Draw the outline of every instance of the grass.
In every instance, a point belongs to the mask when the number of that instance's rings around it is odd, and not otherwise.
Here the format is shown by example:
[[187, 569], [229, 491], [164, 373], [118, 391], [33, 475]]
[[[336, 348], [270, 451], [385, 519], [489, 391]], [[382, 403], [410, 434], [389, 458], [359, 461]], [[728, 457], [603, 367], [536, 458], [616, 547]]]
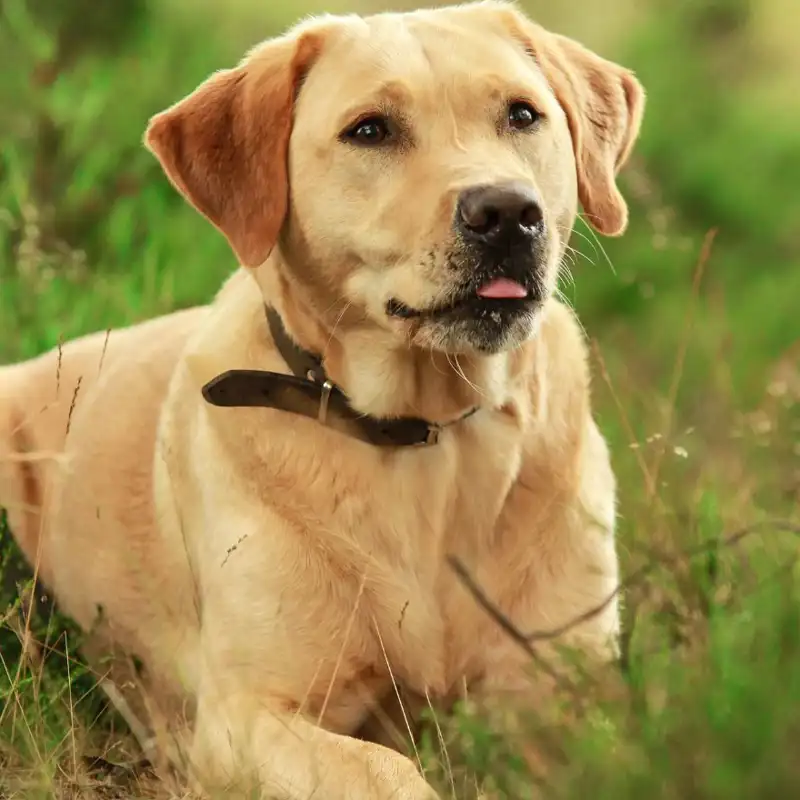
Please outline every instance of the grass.
[[[579, 312], [591, 342], [596, 415], [611, 445], [620, 486], [619, 546], [625, 578], [623, 659], [601, 672], [578, 671], [537, 719], [520, 719], [498, 712], [489, 719], [466, 707], [431, 728], [420, 753], [446, 796], [466, 797], [477, 781], [496, 789], [500, 796], [566, 798], [778, 798], [800, 796], [800, 764], [795, 755], [800, 728], [800, 612], [797, 559], [800, 488], [800, 331], [795, 308], [800, 292], [800, 150], [796, 147], [800, 105], [793, 78], [800, 63], [788, 29], [792, 0], [616, 0], [599, 4], [525, 4], [544, 22], [576, 35], [636, 68], [650, 95], [642, 141], [622, 183], [631, 204], [632, 227], [622, 240], [599, 242], [579, 223], [572, 243], [579, 250], [565, 294]], [[34, 355], [76, 334], [126, 323], [209, 300], [234, 264], [221, 238], [179, 200], [139, 142], [147, 119], [253, 43], [315, 6], [310, 1], [290, 12], [250, 0], [230, 4], [119, 0], [112, 15], [83, 0], [56, 5], [37, 0], [7, 0], [0, 11], [0, 149], [0, 363]], [[75, 631], [24, 659], [9, 617], [0, 634], [0, 797], [180, 797], [182, 788], [129, 765], [138, 756], [123, 725], [105, 707], [94, 680], [75, 653]], [[329, 10], [378, 7], [364, 0], [325, 6]], [[521, 757], [532, 750], [539, 756], [534, 774]]]

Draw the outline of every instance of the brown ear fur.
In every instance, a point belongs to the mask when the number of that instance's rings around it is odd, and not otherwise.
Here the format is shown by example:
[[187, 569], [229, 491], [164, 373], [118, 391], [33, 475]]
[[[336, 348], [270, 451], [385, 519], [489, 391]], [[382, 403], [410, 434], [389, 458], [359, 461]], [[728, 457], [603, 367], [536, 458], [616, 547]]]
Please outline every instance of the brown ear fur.
[[145, 144], [158, 160], [171, 182], [186, 199], [224, 234], [242, 265], [254, 267], [265, 261], [276, 241], [286, 213], [289, 191], [287, 153], [292, 124], [293, 105], [298, 83], [321, 48], [321, 37], [306, 33], [296, 37], [286, 37], [269, 42], [257, 49], [238, 67], [216, 73], [185, 98], [152, 118], [145, 133]]
[[511, 11], [515, 33], [538, 63], [566, 114], [572, 136], [577, 168], [579, 198], [587, 218], [594, 228], [605, 235], [616, 236], [624, 232], [628, 221], [627, 206], [616, 185], [616, 174], [626, 161], [638, 136], [645, 104], [644, 90], [632, 72], [597, 55], [573, 40], [547, 31], [531, 22], [515, 11]]

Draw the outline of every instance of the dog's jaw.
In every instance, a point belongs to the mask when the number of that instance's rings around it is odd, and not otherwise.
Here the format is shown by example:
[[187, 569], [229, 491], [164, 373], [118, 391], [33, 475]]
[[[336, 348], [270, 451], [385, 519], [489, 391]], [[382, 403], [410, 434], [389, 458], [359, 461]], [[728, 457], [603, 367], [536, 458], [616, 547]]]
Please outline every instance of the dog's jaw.
[[[310, 311], [306, 288], [278, 278], [284, 268], [277, 251], [258, 273], [262, 299], [278, 311], [287, 330], [297, 343], [309, 351], [322, 354], [326, 372], [332, 381], [343, 390], [356, 410], [377, 417], [421, 416], [433, 422], [446, 423], [458, 418], [473, 407], [496, 408], [505, 404], [533, 356], [536, 321], [545, 311], [544, 307], [525, 315], [516, 328], [508, 328], [511, 336], [524, 335], [510, 348], [480, 351], [473, 345], [458, 347], [455, 337], [446, 351], [409, 343], [407, 335], [399, 335], [394, 326], [381, 325], [366, 319], [363, 314], [325, 316]], [[475, 340], [475, 330], [464, 335]], [[448, 327], [458, 335], [457, 325]]]

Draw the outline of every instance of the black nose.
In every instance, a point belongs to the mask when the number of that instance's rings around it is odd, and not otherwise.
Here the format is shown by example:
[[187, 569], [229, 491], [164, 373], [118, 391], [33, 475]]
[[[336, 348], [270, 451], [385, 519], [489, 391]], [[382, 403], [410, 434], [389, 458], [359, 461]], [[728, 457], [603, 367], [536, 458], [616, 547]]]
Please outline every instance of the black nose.
[[512, 182], [506, 183], [471, 187], [461, 192], [457, 202], [456, 221], [461, 230], [468, 238], [487, 243], [491, 243], [507, 236], [533, 235], [540, 231], [543, 223], [543, 216], [536, 192], [524, 183]]

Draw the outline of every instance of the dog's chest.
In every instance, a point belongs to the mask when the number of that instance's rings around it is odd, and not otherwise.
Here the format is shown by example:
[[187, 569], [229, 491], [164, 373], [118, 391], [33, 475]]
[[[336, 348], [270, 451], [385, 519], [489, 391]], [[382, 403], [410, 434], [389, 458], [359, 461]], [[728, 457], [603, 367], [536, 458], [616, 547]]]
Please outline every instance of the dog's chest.
[[507, 496], [519, 471], [521, 456], [520, 436], [514, 425], [492, 419], [479, 421], [456, 441], [444, 441], [439, 449], [431, 448], [374, 466], [372, 491], [339, 507], [341, 525], [347, 526], [361, 547], [369, 551], [375, 566], [367, 600], [378, 641], [376, 668], [390, 666], [394, 675], [414, 691], [448, 694], [456, 684], [480, 672], [482, 638], [479, 633], [489, 621], [453, 571], [453, 558], [468, 568], [480, 563], [484, 575], [503, 562], [504, 537], [499, 523]]

